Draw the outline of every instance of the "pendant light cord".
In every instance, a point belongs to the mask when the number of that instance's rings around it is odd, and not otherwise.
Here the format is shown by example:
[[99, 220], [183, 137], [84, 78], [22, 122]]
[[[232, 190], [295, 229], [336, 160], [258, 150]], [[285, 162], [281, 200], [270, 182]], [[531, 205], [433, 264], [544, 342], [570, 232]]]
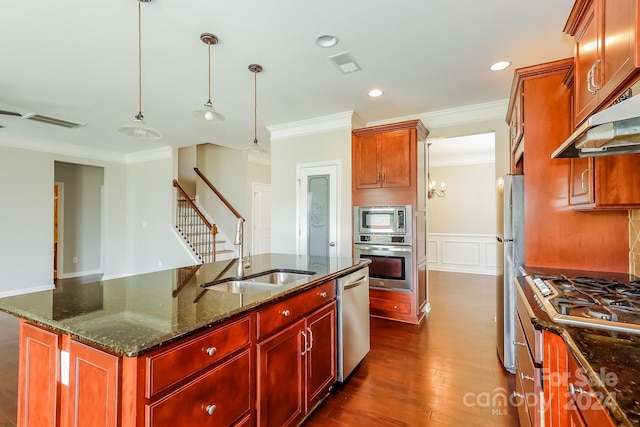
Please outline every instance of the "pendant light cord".
[[211, 42], [208, 42], [208, 93], [208, 103], [211, 104]]
[[141, 0], [138, 0], [138, 70], [139, 74], [138, 78], [139, 90], [139, 116], [142, 117], [142, 59], [141, 30]]
[[254, 144], [258, 144], [257, 135], [257, 70], [254, 70]]

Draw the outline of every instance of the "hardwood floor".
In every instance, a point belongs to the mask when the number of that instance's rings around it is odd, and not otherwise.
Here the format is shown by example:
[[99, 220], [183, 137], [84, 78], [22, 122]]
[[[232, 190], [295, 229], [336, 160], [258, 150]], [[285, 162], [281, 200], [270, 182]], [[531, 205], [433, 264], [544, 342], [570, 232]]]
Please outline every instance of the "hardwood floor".
[[[372, 318], [372, 350], [344, 387], [335, 390], [306, 423], [304, 427], [401, 426], [518, 426], [517, 409], [506, 404], [514, 388], [514, 376], [503, 371], [496, 353], [496, 339], [494, 318], [495, 302], [495, 277], [457, 273], [448, 273], [432, 271], [430, 275], [430, 299], [432, 309], [426, 320], [417, 326]], [[16, 427], [18, 353], [18, 319], [0, 312], [0, 427]]]
[[372, 350], [342, 389], [334, 392], [306, 423], [304, 427], [391, 426], [518, 426], [517, 408], [508, 405], [509, 397], [514, 389], [515, 377], [503, 370], [496, 352], [496, 336], [494, 319], [495, 305], [495, 277], [433, 271], [429, 273], [431, 310], [425, 322], [417, 326], [372, 318], [371, 329]]

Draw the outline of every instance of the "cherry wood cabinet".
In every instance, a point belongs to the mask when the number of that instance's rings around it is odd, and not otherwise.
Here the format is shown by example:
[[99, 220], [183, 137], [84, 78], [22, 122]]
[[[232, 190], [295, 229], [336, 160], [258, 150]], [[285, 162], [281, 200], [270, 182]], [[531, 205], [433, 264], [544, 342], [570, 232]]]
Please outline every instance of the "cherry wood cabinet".
[[574, 37], [575, 41], [575, 125], [579, 125], [593, 112], [616, 96], [618, 89], [636, 73], [640, 56], [638, 38], [639, 9], [637, 0], [577, 0], [565, 25], [564, 32]]
[[522, 81], [518, 81], [513, 83], [511, 97], [513, 101], [509, 105], [507, 113], [507, 122], [509, 126], [510, 158], [511, 173], [522, 173], [522, 159], [524, 152], [524, 143], [523, 139], [524, 133], [524, 109], [522, 108], [524, 91]]
[[58, 367], [58, 356], [60, 344], [59, 335], [40, 328], [20, 320], [20, 339], [18, 409], [17, 419], [19, 427], [40, 426], [45, 427], [56, 426], [59, 415], [57, 411]]
[[309, 413], [326, 398], [336, 378], [336, 280], [331, 280], [299, 293], [259, 307], [255, 310], [137, 357], [118, 356], [78, 341], [66, 334], [54, 332], [21, 320], [19, 403], [18, 424], [23, 427], [41, 426], [154, 427], [170, 425], [178, 427], [197, 426], [279, 426], [300, 424]]
[[[314, 289], [264, 310], [262, 320], [267, 324], [274, 324], [272, 317], [290, 319], [279, 324], [278, 328], [269, 330], [257, 344], [257, 425], [275, 427], [297, 425], [327, 396], [331, 385], [335, 382], [336, 370], [336, 319], [335, 282], [328, 282], [332, 289], [322, 288]], [[299, 307], [315, 310], [309, 313]]]
[[354, 174], [357, 188], [396, 187], [406, 187], [411, 185], [410, 167], [410, 131], [406, 130], [401, 130], [362, 135], [354, 138], [353, 146]]
[[[565, 77], [573, 65], [573, 58], [520, 68], [515, 71], [514, 84], [522, 84], [523, 91], [522, 106], [526, 122], [523, 137], [526, 141], [524, 148], [523, 167], [525, 182], [525, 264], [555, 268], [597, 271], [628, 272], [629, 264], [628, 218], [625, 210], [578, 211], [569, 207], [570, 188], [576, 188], [576, 181], [569, 186], [569, 174], [575, 174], [579, 179], [581, 173], [580, 164], [575, 162], [571, 171], [571, 159], [552, 159], [551, 155], [572, 132], [571, 113], [571, 89], [565, 85]], [[605, 174], [594, 182], [595, 186], [607, 184], [607, 188], [593, 190], [602, 197], [611, 197], [612, 191], [636, 191], [637, 184], [630, 187], [615, 185], [606, 174], [618, 174], [612, 170], [609, 163], [622, 156], [597, 159], [594, 176], [601, 172]], [[594, 179], [584, 174], [584, 180]]]
[[413, 251], [412, 258], [413, 271], [411, 271], [413, 286], [412, 292], [370, 290], [371, 315], [416, 324], [424, 318], [427, 301], [427, 227], [426, 213], [427, 207], [427, 154], [426, 137], [430, 133], [420, 120], [406, 121], [352, 130], [352, 206], [397, 205], [410, 205], [412, 209]]
[[119, 405], [118, 401], [119, 383], [119, 358], [110, 354], [82, 344], [64, 336], [21, 321], [20, 338], [20, 366], [18, 426], [79, 426], [114, 427], [118, 426]]
[[545, 330], [543, 333], [543, 362], [544, 376], [543, 380], [544, 412], [544, 426], [560, 427], [568, 424], [568, 412], [569, 402], [567, 382], [566, 380], [568, 371], [567, 350], [565, 343], [561, 336]]
[[624, 210], [640, 208], [640, 166], [640, 154], [622, 155], [589, 158], [571, 159], [571, 168], [569, 178], [569, 203], [576, 209], [620, 209]]

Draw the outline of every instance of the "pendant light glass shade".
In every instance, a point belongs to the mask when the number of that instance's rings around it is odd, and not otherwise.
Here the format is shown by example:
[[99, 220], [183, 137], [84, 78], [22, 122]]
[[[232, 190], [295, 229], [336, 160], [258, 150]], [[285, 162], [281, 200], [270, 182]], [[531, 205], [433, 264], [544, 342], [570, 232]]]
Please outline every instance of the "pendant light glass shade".
[[268, 151], [259, 145], [257, 138], [257, 74], [263, 70], [263, 67], [257, 64], [252, 64], [247, 68], [254, 73], [254, 139], [252, 147], [246, 151], [250, 154], [258, 155], [267, 153]]
[[141, 59], [142, 55], [141, 36], [141, 3], [144, 2], [146, 3], [152, 0], [136, 0], [138, 4], [138, 72], [139, 70], [138, 79], [139, 90], [138, 93], [139, 113], [135, 115], [134, 120], [118, 128], [119, 132], [132, 137], [143, 139], [157, 139], [162, 138], [162, 134], [151, 126], [144, 122], [144, 118], [142, 114], [142, 70]]
[[195, 110], [192, 114], [196, 119], [211, 123], [224, 121], [225, 117], [220, 113], [216, 111], [211, 102], [211, 45], [214, 45], [218, 43], [218, 38], [214, 35], [210, 33], [204, 33], [199, 36], [202, 42], [208, 45], [208, 59], [209, 63], [208, 74], [208, 100], [201, 109]]
[[162, 138], [162, 134], [158, 131], [146, 123], [141, 113], [140, 113], [135, 116], [133, 121], [121, 126], [118, 131], [128, 136], [144, 139], [158, 139]]

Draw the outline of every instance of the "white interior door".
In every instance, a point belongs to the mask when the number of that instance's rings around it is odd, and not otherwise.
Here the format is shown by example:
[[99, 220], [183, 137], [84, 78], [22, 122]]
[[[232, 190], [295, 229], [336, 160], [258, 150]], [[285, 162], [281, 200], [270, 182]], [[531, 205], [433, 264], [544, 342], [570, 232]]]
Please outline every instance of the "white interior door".
[[338, 190], [338, 163], [324, 163], [322, 164], [314, 164], [298, 165], [297, 170], [298, 189], [297, 194], [297, 230], [298, 254], [303, 255], [334, 257], [340, 257], [338, 234], [338, 203], [339, 199]]
[[253, 220], [252, 241], [252, 254], [271, 253], [270, 247], [271, 237], [271, 191], [270, 184], [258, 183], [254, 182], [252, 186], [252, 191], [253, 195], [252, 202], [252, 216]]

